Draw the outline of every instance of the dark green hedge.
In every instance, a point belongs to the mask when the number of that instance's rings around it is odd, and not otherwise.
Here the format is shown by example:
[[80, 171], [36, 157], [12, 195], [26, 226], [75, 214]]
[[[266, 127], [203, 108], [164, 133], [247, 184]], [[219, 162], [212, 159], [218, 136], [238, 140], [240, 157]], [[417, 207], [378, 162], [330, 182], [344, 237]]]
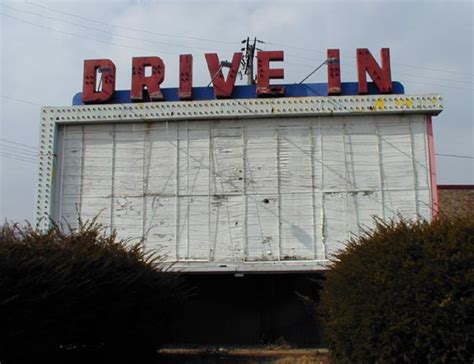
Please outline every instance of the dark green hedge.
[[472, 214], [452, 218], [442, 217], [431, 222], [424, 221], [410, 222], [405, 220], [386, 223], [378, 221], [374, 230], [359, 238], [351, 240], [346, 249], [338, 254], [327, 274], [322, 295], [322, 314], [325, 318], [325, 339], [337, 363], [474, 363], [474, 219]]
[[145, 254], [141, 244], [130, 245], [109, 235], [95, 222], [83, 224], [79, 231], [65, 232], [57, 226], [44, 233], [32, 228], [6, 224], [0, 228], [0, 361], [5, 358], [13, 358], [12, 363], [20, 357], [42, 356], [44, 360], [52, 355], [61, 347], [66, 349], [108, 351], [112, 353], [138, 352], [158, 346], [167, 333], [167, 328], [172, 318], [179, 314], [180, 305], [186, 297], [186, 291], [180, 277], [167, 271], [159, 257]]

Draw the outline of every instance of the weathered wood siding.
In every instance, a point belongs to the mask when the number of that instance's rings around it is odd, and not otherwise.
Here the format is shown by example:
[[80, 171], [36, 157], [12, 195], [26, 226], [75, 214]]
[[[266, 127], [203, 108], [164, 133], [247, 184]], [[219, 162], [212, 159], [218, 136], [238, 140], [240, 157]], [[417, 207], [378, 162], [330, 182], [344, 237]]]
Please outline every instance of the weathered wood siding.
[[181, 266], [197, 267], [197, 262], [211, 271], [221, 263], [266, 264], [274, 262], [268, 270], [279, 270], [278, 262], [323, 261], [343, 245], [349, 237], [372, 225], [374, 215], [386, 218], [396, 217], [399, 213], [407, 217], [431, 217], [426, 124], [424, 114], [398, 115], [307, 117], [236, 120], [184, 121], [141, 123], [109, 123], [89, 125], [60, 125], [58, 139], [58, 163], [54, 217], [75, 227], [78, 215], [87, 220], [99, 214], [99, 221], [118, 232], [121, 238], [146, 238], [146, 248], [166, 253], [170, 261], [188, 262]]

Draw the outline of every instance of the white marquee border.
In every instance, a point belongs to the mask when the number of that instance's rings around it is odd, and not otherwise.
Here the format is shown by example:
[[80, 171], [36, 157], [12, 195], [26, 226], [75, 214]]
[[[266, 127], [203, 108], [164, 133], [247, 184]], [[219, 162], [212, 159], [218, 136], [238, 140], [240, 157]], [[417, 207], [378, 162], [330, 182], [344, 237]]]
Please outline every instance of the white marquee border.
[[436, 94], [428, 95], [381, 95], [359, 96], [315, 97], [278, 98], [270, 99], [235, 99], [195, 101], [89, 105], [58, 107], [43, 107], [41, 112], [38, 171], [35, 214], [38, 228], [45, 230], [50, 226], [50, 219], [53, 203], [53, 182], [56, 171], [56, 162], [57, 158], [56, 139], [58, 125], [65, 124], [82, 124], [99, 123], [171, 121], [188, 120], [228, 119], [282, 117], [289, 116], [302, 116], [361, 115], [418, 113], [432, 115], [437, 115], [443, 110], [442, 97]]

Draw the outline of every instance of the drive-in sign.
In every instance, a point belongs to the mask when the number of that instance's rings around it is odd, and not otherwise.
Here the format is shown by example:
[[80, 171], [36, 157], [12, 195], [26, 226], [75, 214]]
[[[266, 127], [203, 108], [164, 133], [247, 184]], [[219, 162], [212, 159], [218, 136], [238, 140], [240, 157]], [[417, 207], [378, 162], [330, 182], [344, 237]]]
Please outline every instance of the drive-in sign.
[[[160, 87], [167, 75], [164, 61], [157, 55], [147, 57], [133, 57], [132, 62], [130, 102], [167, 101]], [[106, 103], [112, 99], [115, 91], [116, 67], [112, 60], [106, 59], [84, 60], [84, 69], [82, 103]], [[381, 65], [379, 65], [368, 49], [356, 49], [358, 81], [358, 94], [368, 94], [367, 73], [373, 81], [379, 93], [391, 93], [393, 88], [391, 76], [389, 48], [382, 48], [380, 53]], [[284, 78], [284, 69], [275, 67], [273, 63], [284, 61], [284, 51], [258, 51], [257, 56], [257, 72], [255, 92], [255, 97], [285, 97], [285, 86], [269, 84], [271, 80]], [[223, 99], [232, 97], [237, 75], [243, 56], [242, 52], [235, 52], [231, 62], [221, 61], [217, 53], [204, 54], [208, 68], [215, 98]], [[193, 100], [193, 56], [189, 54], [179, 55], [179, 87], [177, 91], [179, 100]], [[327, 95], [341, 95], [341, 76], [340, 53], [339, 49], [328, 49], [326, 62], [327, 66]], [[227, 76], [222, 72], [224, 67], [229, 68]]]

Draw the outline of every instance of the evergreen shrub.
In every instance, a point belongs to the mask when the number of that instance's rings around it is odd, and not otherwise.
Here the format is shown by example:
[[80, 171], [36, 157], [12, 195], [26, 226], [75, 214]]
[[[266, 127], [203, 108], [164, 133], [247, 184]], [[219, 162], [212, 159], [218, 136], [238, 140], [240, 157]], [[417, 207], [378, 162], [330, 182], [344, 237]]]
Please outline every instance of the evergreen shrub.
[[377, 221], [374, 229], [349, 242], [346, 249], [336, 255], [328, 272], [321, 297], [322, 310], [321, 315], [325, 321], [324, 337], [336, 363], [474, 363], [474, 219], [471, 213], [449, 218], [444, 215], [431, 221], [418, 220], [413, 222], [406, 220], [386, 222]]
[[110, 234], [94, 221], [82, 224], [78, 230], [68, 230], [55, 226], [43, 233], [29, 226], [25, 227], [7, 223], [0, 227], [0, 361], [8, 363], [35, 356], [38, 361], [40, 355], [45, 363], [58, 352], [85, 349], [108, 353], [121, 357], [127, 352], [138, 354], [158, 346], [168, 333], [168, 326], [173, 318], [179, 315], [180, 304], [186, 299], [188, 293], [181, 278], [175, 274], [167, 271], [167, 267], [159, 256], [146, 253], [141, 243], [131, 244]]

